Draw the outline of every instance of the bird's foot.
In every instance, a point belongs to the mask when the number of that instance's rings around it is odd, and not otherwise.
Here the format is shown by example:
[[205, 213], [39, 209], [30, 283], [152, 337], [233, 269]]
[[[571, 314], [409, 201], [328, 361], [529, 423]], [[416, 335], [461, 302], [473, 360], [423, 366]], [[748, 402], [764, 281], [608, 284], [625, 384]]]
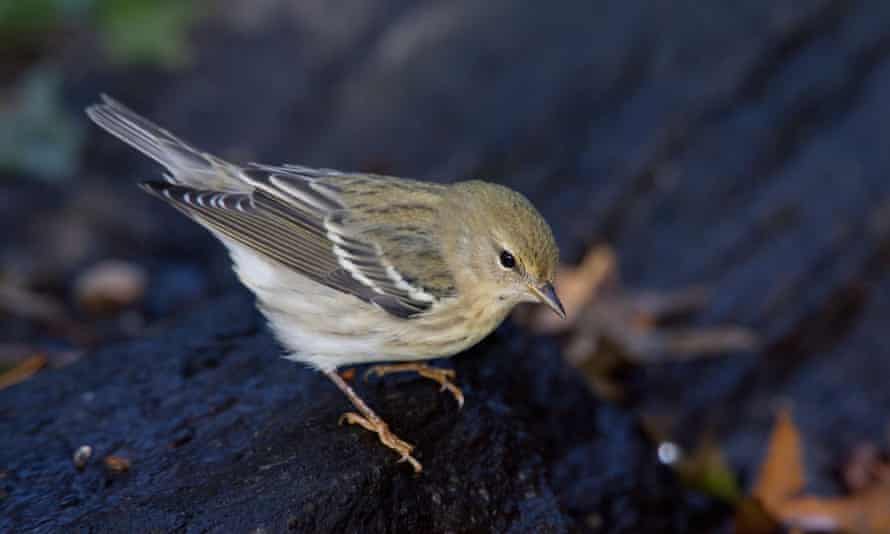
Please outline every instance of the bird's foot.
[[365, 374], [365, 380], [370, 374], [375, 374], [379, 377], [394, 373], [407, 372], [416, 372], [421, 376], [432, 380], [440, 384], [440, 391], [449, 391], [455, 399], [461, 409], [464, 403], [464, 396], [461, 390], [452, 381], [456, 376], [455, 371], [448, 369], [444, 369], [433, 367], [423, 363], [402, 363], [400, 364], [378, 365], [369, 368]]
[[391, 432], [386, 423], [378, 417], [369, 418], [354, 412], [346, 412], [340, 418], [339, 423], [357, 424], [368, 430], [377, 434], [382, 444], [400, 454], [399, 462], [408, 462], [417, 474], [422, 471], [422, 466], [411, 454], [414, 448], [411, 444], [407, 443]]

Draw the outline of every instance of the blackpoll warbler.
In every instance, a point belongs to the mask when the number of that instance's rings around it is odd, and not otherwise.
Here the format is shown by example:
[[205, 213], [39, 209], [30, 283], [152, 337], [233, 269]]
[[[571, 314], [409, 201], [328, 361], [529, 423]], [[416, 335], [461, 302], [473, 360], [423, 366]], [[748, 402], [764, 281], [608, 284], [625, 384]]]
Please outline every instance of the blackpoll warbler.
[[340, 418], [376, 433], [383, 444], [395, 450], [419, 472], [422, 466], [411, 454], [414, 447], [398, 438], [335, 371], [342, 366], [373, 362], [410, 362], [373, 367], [377, 374], [412, 371], [438, 382], [463, 404], [462, 392], [451, 382], [453, 371], [435, 368], [417, 361], [454, 355], [474, 345], [496, 328], [518, 302], [541, 301], [563, 317], [564, 312], [552, 284], [559, 253], [549, 226], [525, 197], [505, 187], [477, 180], [441, 185], [385, 176], [341, 172], [290, 165], [233, 165], [196, 149], [108, 97], [86, 110], [89, 117], [104, 129], [166, 167], [165, 182], [146, 182], [141, 187], [165, 200], [208, 229], [227, 246], [239, 278], [257, 297], [258, 305], [291, 360], [303, 362], [325, 373], [348, 397], [357, 410]]

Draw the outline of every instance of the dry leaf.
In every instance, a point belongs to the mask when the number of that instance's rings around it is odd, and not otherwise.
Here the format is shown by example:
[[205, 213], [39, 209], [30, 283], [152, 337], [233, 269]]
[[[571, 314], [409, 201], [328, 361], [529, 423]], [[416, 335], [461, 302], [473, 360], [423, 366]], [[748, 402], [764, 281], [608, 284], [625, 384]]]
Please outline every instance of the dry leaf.
[[885, 534], [890, 532], [890, 484], [880, 484], [848, 497], [830, 498], [802, 497], [784, 502], [778, 511], [778, 516], [786, 525], [810, 531], [838, 531], [862, 534]]
[[20, 364], [29, 357], [39, 354], [45, 356], [47, 361], [45, 366], [53, 368], [63, 367], [79, 360], [83, 355], [82, 351], [74, 350], [55, 350], [24, 343], [0, 343], [0, 367], [14, 367]]
[[24, 287], [0, 281], [0, 309], [12, 315], [50, 323], [64, 322], [67, 318], [64, 307], [61, 303], [49, 296], [35, 293]]
[[[793, 531], [822, 532], [849, 532], [857, 534], [890, 534], [890, 466], [881, 461], [877, 449], [870, 446], [859, 447], [852, 456], [845, 473], [845, 478], [850, 487], [861, 488], [850, 496], [825, 498], [795, 495], [803, 488], [804, 480], [800, 434], [793, 422], [788, 409], [783, 409], [777, 418], [766, 456], [752, 494], [774, 518]], [[749, 532], [743, 529], [738, 511], [736, 525], [739, 531]]]
[[734, 511], [734, 532], [737, 534], [774, 534], [781, 531], [779, 529], [779, 523], [766, 511], [761, 503], [756, 499], [747, 496], [736, 503]]
[[802, 456], [800, 432], [792, 420], [789, 408], [785, 407], [778, 414], [769, 443], [766, 455], [751, 494], [759, 500], [766, 509], [778, 517], [777, 510], [787, 499], [796, 495], [802, 490], [805, 483]]
[[880, 476], [880, 470], [883, 464], [881, 463], [880, 452], [876, 444], [868, 442], [864, 442], [855, 446], [849, 458], [843, 468], [842, 475], [847, 490], [853, 493], [863, 490], [874, 484]]
[[592, 249], [577, 267], [560, 266], [555, 282], [557, 291], [566, 311], [566, 319], [562, 320], [545, 307], [534, 307], [521, 310], [516, 318], [536, 333], [554, 334], [572, 330], [572, 335], [566, 352], [569, 361], [576, 365], [588, 359], [599, 347], [599, 337], [609, 338], [621, 347], [632, 362], [647, 363], [662, 361], [669, 355], [686, 359], [736, 350], [750, 350], [756, 348], [758, 341], [755, 335], [747, 329], [735, 327], [720, 327], [685, 329], [658, 329], [658, 322], [673, 315], [690, 313], [705, 306], [710, 298], [710, 291], [707, 287], [695, 286], [672, 292], [625, 292], [618, 286], [619, 278], [617, 259], [611, 248], [600, 246]]
[[339, 372], [340, 376], [346, 381], [350, 381], [354, 379], [356, 372], [354, 368], [350, 368]]
[[599, 289], [617, 273], [617, 260], [611, 248], [604, 246], [593, 247], [577, 267], [560, 266], [554, 283], [557, 292], [566, 312], [566, 319], [561, 319], [549, 310], [541, 307], [534, 307], [526, 323], [534, 332], [552, 334], [566, 331], [574, 325], [581, 311], [596, 295]]
[[16, 316], [40, 322], [60, 331], [65, 336], [79, 345], [87, 345], [93, 342], [94, 335], [91, 328], [72, 319], [68, 314], [63, 304], [50, 296], [36, 293], [27, 288], [7, 282], [0, 281], [0, 311]]
[[730, 326], [702, 328], [660, 328], [659, 323], [668, 317], [685, 315], [706, 306], [711, 292], [705, 287], [695, 286], [671, 292], [627, 292], [621, 288], [616, 255], [608, 246], [598, 246], [589, 251], [577, 267], [560, 266], [555, 282], [557, 291], [566, 311], [566, 319], [562, 320], [544, 306], [521, 306], [514, 315], [514, 319], [538, 334], [565, 334], [563, 352], [566, 361], [581, 370], [598, 395], [615, 400], [623, 399], [623, 387], [614, 381], [613, 372], [628, 364], [644, 365], [675, 361], [684, 361], [734, 351], [753, 350], [760, 343], [750, 330]]
[[120, 473], [128, 471], [130, 469], [131, 463], [129, 459], [123, 457], [112, 455], [108, 455], [104, 460], [105, 465], [108, 470], [116, 473]]
[[672, 360], [695, 358], [708, 354], [715, 354], [719, 352], [738, 351], [748, 351], [756, 349], [759, 344], [758, 338], [749, 329], [729, 326], [727, 327], [699, 328], [695, 329], [674, 329], [666, 331], [663, 335], [665, 350], [673, 355]]
[[27, 379], [36, 373], [41, 369], [46, 366], [47, 362], [46, 356], [42, 354], [37, 354], [24, 359], [16, 366], [0, 374], [0, 390], [21, 382]]

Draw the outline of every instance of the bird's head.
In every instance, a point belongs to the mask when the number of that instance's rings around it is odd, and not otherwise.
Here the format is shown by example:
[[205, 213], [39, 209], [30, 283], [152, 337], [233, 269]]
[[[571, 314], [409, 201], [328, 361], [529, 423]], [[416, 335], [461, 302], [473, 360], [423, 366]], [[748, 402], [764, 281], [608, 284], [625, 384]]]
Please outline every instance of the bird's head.
[[559, 254], [551, 229], [540, 214], [523, 195], [499, 185], [478, 181], [455, 183], [450, 229], [455, 271], [465, 273], [463, 282], [511, 306], [519, 302], [542, 302], [562, 317], [566, 316], [553, 285]]

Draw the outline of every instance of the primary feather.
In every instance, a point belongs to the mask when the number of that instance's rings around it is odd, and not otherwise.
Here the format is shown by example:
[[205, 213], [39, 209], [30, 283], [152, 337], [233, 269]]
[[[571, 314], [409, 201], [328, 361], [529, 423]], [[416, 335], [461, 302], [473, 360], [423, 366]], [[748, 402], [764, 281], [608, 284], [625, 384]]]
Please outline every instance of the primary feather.
[[[315, 281], [368, 302], [397, 317], [408, 318], [424, 313], [435, 301], [454, 295], [454, 283], [430, 231], [435, 225], [435, 209], [444, 187], [390, 177], [373, 177], [291, 165], [277, 166], [253, 164], [241, 168], [197, 149], [106, 96], [104, 103], [89, 108], [87, 112], [100, 126], [165, 166], [168, 171], [168, 182], [147, 182], [142, 185], [219, 235], [263, 255]], [[370, 207], [369, 200], [385, 193], [387, 201], [384, 209]], [[418, 194], [430, 203], [422, 210], [417, 210]], [[419, 271], [433, 275], [422, 284], [418, 277]], [[413, 215], [410, 220], [403, 215], [410, 210]]]

